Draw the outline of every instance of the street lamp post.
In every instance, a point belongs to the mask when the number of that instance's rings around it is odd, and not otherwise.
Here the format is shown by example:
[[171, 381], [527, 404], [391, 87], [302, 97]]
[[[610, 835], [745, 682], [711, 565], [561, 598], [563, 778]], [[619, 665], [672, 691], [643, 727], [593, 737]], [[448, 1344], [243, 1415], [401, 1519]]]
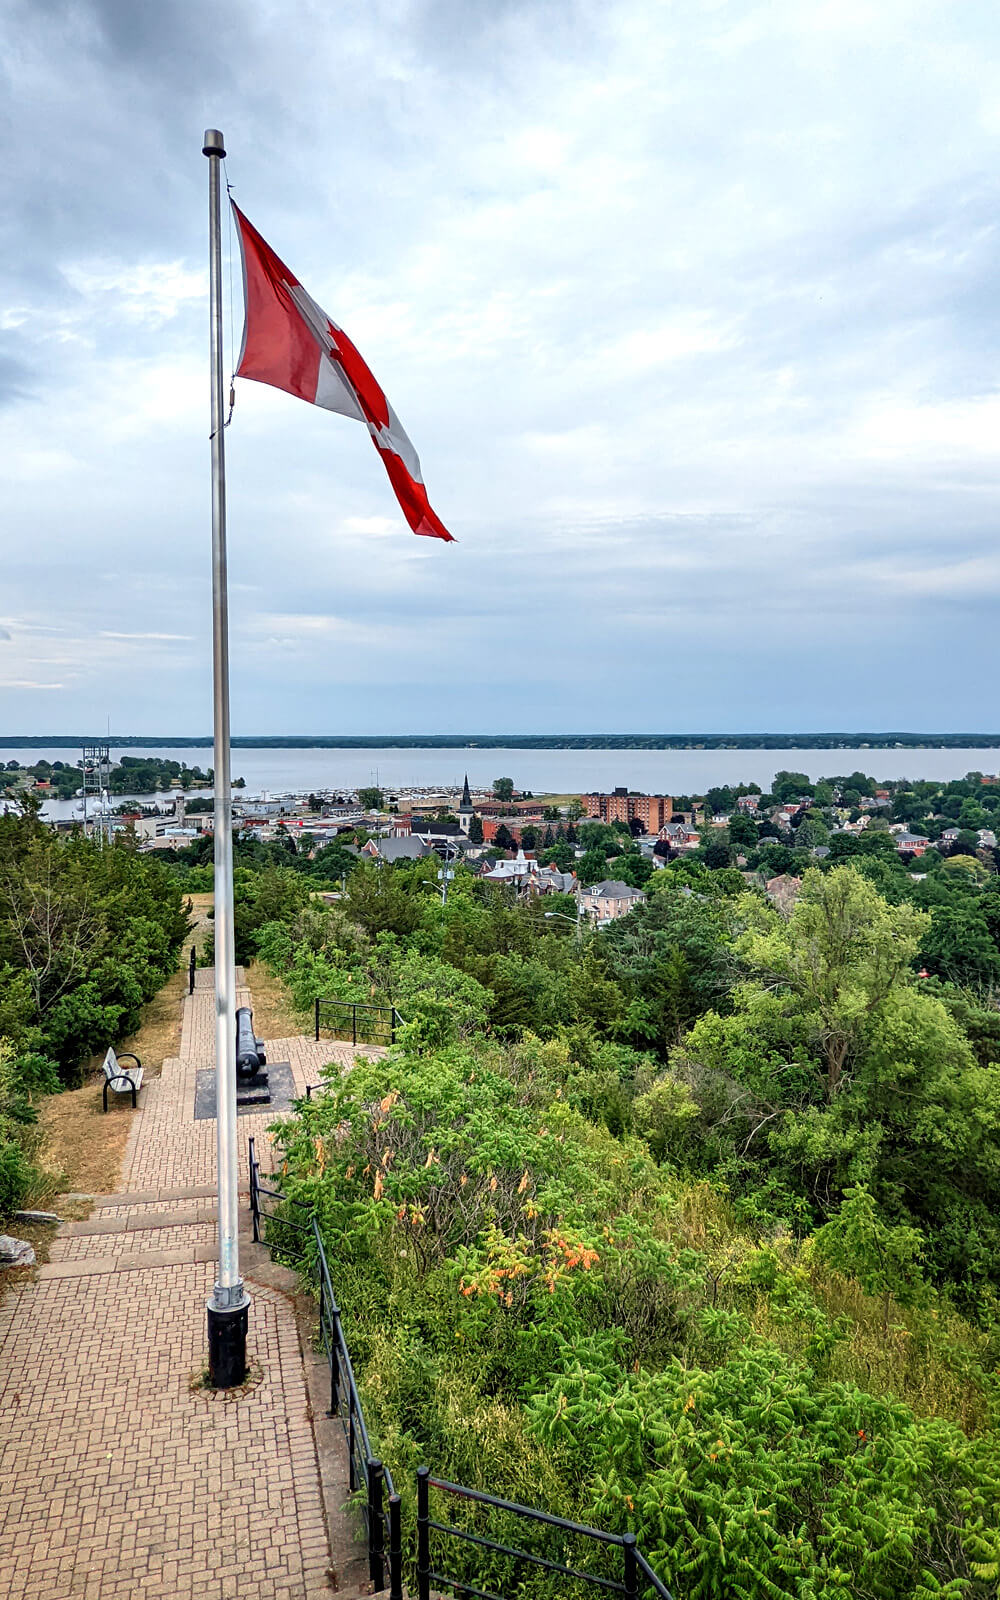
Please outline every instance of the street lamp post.
[[442, 857], [443, 864], [437, 875], [438, 883], [431, 880], [420, 880], [423, 884], [436, 888], [440, 887], [443, 907], [447, 905], [449, 880], [454, 875], [449, 870], [449, 862], [453, 858], [451, 854], [452, 847], [444, 842], [440, 847], [443, 852]]
[[582, 940], [582, 901], [578, 896], [577, 903], [576, 917], [570, 917], [564, 913], [546, 910], [543, 914], [546, 919], [555, 919], [564, 920], [572, 924], [575, 929], [575, 938], [578, 945]]

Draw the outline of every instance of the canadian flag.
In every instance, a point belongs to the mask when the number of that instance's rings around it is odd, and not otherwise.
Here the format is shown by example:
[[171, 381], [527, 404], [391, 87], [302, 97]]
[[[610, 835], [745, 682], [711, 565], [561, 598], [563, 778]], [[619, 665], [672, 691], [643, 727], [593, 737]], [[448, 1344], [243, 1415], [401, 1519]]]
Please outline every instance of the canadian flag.
[[277, 387], [309, 402], [365, 423], [411, 530], [419, 535], [454, 540], [428, 503], [418, 456], [377, 381], [349, 337], [316, 303], [233, 202], [240, 239], [244, 280], [245, 326], [237, 375]]

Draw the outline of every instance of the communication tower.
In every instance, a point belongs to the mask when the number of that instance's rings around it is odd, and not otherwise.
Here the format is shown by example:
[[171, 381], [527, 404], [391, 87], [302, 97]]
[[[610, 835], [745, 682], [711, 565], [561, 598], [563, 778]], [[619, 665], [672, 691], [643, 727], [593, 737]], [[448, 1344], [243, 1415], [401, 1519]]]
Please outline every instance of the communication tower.
[[83, 830], [86, 835], [88, 827], [88, 800], [92, 798], [94, 802], [94, 824], [98, 832], [103, 835], [106, 830], [110, 838], [110, 809], [107, 797], [110, 790], [110, 747], [108, 743], [98, 744], [87, 744], [82, 747]]

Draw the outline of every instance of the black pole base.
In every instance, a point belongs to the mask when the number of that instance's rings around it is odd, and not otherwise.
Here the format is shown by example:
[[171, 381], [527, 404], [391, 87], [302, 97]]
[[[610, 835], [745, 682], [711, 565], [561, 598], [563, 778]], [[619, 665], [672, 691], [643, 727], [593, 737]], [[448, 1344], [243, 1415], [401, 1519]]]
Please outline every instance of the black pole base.
[[246, 1346], [248, 1325], [249, 1301], [249, 1296], [240, 1307], [221, 1310], [209, 1304], [207, 1310], [210, 1384], [213, 1388], [226, 1389], [237, 1387], [245, 1381], [247, 1369]]

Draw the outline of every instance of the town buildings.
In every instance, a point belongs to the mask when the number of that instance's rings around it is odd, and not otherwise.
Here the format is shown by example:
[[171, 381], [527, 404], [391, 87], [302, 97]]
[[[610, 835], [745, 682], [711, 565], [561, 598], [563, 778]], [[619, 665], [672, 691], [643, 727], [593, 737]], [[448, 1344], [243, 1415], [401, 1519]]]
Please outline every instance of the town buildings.
[[578, 888], [577, 878], [572, 872], [561, 872], [556, 867], [540, 865], [535, 856], [518, 848], [515, 858], [497, 860], [481, 872], [482, 879], [489, 882], [514, 885], [521, 894], [544, 894], [551, 893], [574, 894]]
[[592, 793], [581, 796], [587, 818], [608, 822], [621, 821], [630, 824], [635, 821], [641, 822], [644, 833], [655, 833], [671, 820], [674, 805], [671, 797], [664, 795], [647, 795], [630, 792], [624, 788], [617, 788], [611, 793]]
[[657, 835], [658, 840], [667, 844], [673, 850], [684, 851], [697, 849], [701, 841], [698, 829], [692, 823], [680, 822], [676, 823], [668, 822], [659, 829]]

